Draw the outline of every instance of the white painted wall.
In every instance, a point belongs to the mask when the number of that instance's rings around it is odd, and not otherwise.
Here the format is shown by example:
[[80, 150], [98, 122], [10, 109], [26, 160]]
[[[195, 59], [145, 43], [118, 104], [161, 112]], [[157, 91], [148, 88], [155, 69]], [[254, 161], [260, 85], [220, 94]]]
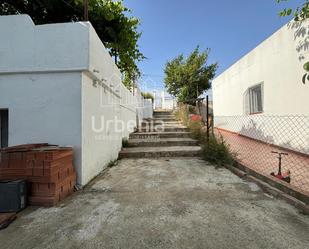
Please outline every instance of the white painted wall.
[[[124, 108], [120, 105], [120, 98], [112, 93], [101, 88], [92, 87], [92, 79], [83, 73], [82, 94], [82, 159], [83, 170], [82, 173], [82, 185], [88, 182], [108, 165], [112, 161], [116, 160], [122, 145], [122, 138], [127, 137], [133, 130], [136, 125], [136, 109], [129, 110]], [[130, 120], [132, 124], [131, 127], [127, 128], [128, 123]], [[117, 125], [118, 121], [123, 121]]]
[[144, 99], [143, 102], [143, 117], [144, 119], [148, 119], [153, 118], [153, 103], [151, 99]]
[[[75, 167], [78, 173], [78, 184], [85, 185], [111, 162], [117, 158], [121, 145], [122, 139], [128, 137], [136, 125], [137, 115], [142, 119], [146, 116], [152, 115], [149, 110], [149, 106], [138, 105], [144, 101], [140, 96], [135, 96], [122, 84], [120, 72], [94, 30], [90, 23], [72, 23], [41, 25], [35, 26], [29, 16], [25, 15], [16, 16], [0, 16], [0, 108], [9, 108], [9, 146], [25, 143], [46, 142], [54, 144], [74, 146]], [[111, 120], [123, 121], [124, 128], [119, 131], [112, 125], [103, 127], [102, 131], [96, 132], [91, 120], [97, 121], [98, 129], [101, 125], [101, 117], [106, 121]]]
[[157, 109], [172, 110], [177, 107], [177, 103], [176, 99], [164, 91], [154, 91], [154, 97], [155, 99], [154, 104], [154, 108]]
[[[136, 115], [143, 119], [144, 108], [140, 104], [142, 100], [139, 89], [134, 95], [122, 84], [120, 71], [115, 64], [92, 27], [90, 27], [90, 72], [84, 72], [82, 76], [82, 163], [83, 167], [82, 176], [82, 185], [88, 182], [108, 165], [112, 161], [116, 160], [122, 145], [122, 139], [128, 138], [130, 133], [133, 132], [137, 124]], [[103, 84], [94, 86], [94, 79]]]
[[41, 71], [72, 70], [88, 69], [89, 45], [89, 23], [68, 23], [41, 25], [35, 26], [31, 19], [28, 15], [17, 15], [15, 16], [0, 16], [0, 28], [1, 32], [0, 53], [0, 72], [8, 72]]
[[[302, 77], [305, 72], [302, 65], [309, 60], [308, 44], [309, 30], [309, 21], [300, 25], [292, 22], [283, 27], [238, 61], [213, 81], [213, 101], [215, 120], [215, 126], [229, 130], [242, 133], [260, 140], [268, 140], [272, 143], [285, 147], [303, 152], [306, 152], [309, 147], [309, 125], [306, 121], [309, 114], [309, 81], [305, 86], [302, 82]], [[245, 95], [248, 88], [263, 82], [263, 105], [264, 111], [262, 114], [246, 116]], [[307, 117], [301, 118], [294, 115], [302, 115]], [[301, 131], [301, 134], [295, 134]]]
[[75, 156], [75, 166], [79, 172], [81, 169], [81, 111], [81, 75], [78, 73], [46, 73], [42, 74], [0, 74], [0, 108], [9, 108], [9, 146], [28, 143], [38, 143], [47, 142], [52, 144], [67, 145], [74, 146]]
[[176, 100], [174, 99], [165, 99], [162, 105], [162, 109], [168, 110], [172, 110], [177, 107]]
[[[302, 77], [304, 73], [303, 64], [309, 60], [309, 50], [305, 47], [308, 46], [309, 28], [309, 22], [307, 22], [300, 27], [292, 24], [284, 26], [249, 53], [242, 58], [214, 80], [212, 85], [213, 91], [214, 110], [216, 116], [233, 115], [244, 115], [244, 94], [248, 88], [262, 82], [264, 83], [264, 114], [285, 115], [305, 114], [309, 116], [309, 100], [308, 96], [309, 92], [308, 82], [307, 85], [302, 84]], [[296, 36], [299, 32], [300, 36]]]

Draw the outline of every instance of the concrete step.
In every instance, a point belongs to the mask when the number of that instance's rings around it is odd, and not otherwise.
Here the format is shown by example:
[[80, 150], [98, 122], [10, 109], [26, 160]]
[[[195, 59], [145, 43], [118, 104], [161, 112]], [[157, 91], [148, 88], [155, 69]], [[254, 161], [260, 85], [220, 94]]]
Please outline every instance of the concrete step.
[[190, 132], [138, 132], [130, 134], [130, 138], [133, 139], [139, 138], [143, 139], [158, 138], [190, 138]]
[[153, 139], [130, 139], [128, 142], [128, 147], [159, 147], [178, 146], [196, 146], [198, 145], [198, 141], [190, 138], [163, 138], [157, 139], [159, 138], [155, 138]]
[[171, 111], [154, 111], [153, 114], [156, 115], [171, 115], [174, 113]]
[[173, 115], [153, 115], [154, 118], [165, 118], [163, 119], [171, 118], [175, 118], [175, 116]]
[[167, 121], [168, 122], [173, 121], [177, 121], [176, 118], [157, 118], [155, 117], [151, 120], [156, 121], [161, 121], [166, 122]]
[[188, 128], [179, 126], [180, 127], [173, 126], [175, 127], [162, 126], [158, 125], [158, 126], [143, 127], [139, 128], [139, 132], [182, 132], [189, 131], [189, 129]]
[[150, 120], [148, 121], [143, 121], [141, 124], [142, 127], [149, 126], [161, 125], [168, 126], [180, 126], [178, 125], [182, 126], [182, 123], [179, 121], [163, 121], [159, 120], [159, 121]]
[[125, 148], [120, 152], [119, 157], [120, 158], [149, 158], [168, 157], [191, 157], [200, 156], [201, 154], [201, 150], [200, 146], [172, 146], [170, 147], [139, 147]]

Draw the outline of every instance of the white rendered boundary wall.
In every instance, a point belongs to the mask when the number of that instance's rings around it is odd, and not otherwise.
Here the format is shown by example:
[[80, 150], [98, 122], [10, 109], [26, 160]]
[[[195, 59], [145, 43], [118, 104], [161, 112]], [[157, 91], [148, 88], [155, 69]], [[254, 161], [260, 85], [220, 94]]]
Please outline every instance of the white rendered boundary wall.
[[[309, 42], [309, 22], [297, 23], [291, 21], [242, 58], [220, 75], [213, 82], [213, 102], [215, 121], [215, 126], [284, 147], [305, 153], [309, 153], [309, 108], [309, 82], [302, 84], [302, 78], [305, 73], [302, 65], [309, 60], [308, 44]], [[263, 112], [259, 114], [247, 115], [246, 111], [248, 107], [246, 103], [248, 94], [248, 89], [258, 84], [262, 84], [262, 92]]]
[[[135, 96], [122, 84], [120, 72], [89, 22], [85, 22], [39, 25], [35, 26], [30, 17], [26, 15], [17, 15], [15, 16], [0, 16], [0, 109], [9, 109], [9, 146], [26, 143], [32, 143], [47, 142], [53, 144], [74, 146], [74, 164], [78, 173], [78, 183], [82, 185], [86, 184], [107, 166], [109, 162], [117, 159], [123, 138], [127, 138], [137, 124], [137, 114], [140, 119], [152, 117], [152, 106], [143, 106], [144, 99], [140, 96]], [[119, 124], [117, 129], [114, 123]]]

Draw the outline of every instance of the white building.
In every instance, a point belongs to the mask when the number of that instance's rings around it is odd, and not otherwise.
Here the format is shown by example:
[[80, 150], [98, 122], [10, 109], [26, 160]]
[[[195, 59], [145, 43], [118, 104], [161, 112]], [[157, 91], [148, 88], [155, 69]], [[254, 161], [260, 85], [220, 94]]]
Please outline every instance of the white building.
[[[216, 126], [228, 130], [239, 133], [243, 130], [257, 128], [261, 132], [257, 132], [254, 138], [261, 139], [258, 134], [263, 134], [263, 138], [267, 137], [271, 137], [274, 144], [291, 148], [304, 152], [308, 150], [309, 146], [309, 136], [306, 143], [299, 144], [294, 138], [295, 131], [302, 131], [304, 135], [308, 135], [309, 124], [304, 124], [303, 119], [298, 121], [302, 117], [296, 117], [295, 115], [309, 116], [309, 82], [302, 84], [302, 78], [305, 73], [302, 65], [309, 60], [308, 46], [309, 42], [309, 22], [297, 23], [291, 21], [242, 58], [220, 75], [213, 82], [213, 103]], [[242, 124], [232, 125], [230, 119], [242, 116]], [[275, 127], [270, 124], [270, 116], [276, 120], [276, 124], [282, 124]]]
[[155, 109], [172, 110], [176, 108], [177, 107], [177, 103], [176, 99], [164, 91], [155, 91], [153, 92], [154, 98], [154, 107]]
[[[17, 16], [0, 16], [0, 92], [1, 146], [8, 146], [27, 143], [36, 143], [47, 142], [53, 144], [74, 146], [75, 156], [75, 164], [78, 174], [78, 183], [84, 185], [100, 172], [111, 161], [117, 159], [123, 137], [128, 137], [136, 125], [136, 120], [143, 119], [144, 110], [142, 97], [138, 95], [133, 96], [122, 83], [120, 72], [89, 22], [40, 25], [35, 26], [30, 17], [26, 15]], [[145, 110], [148, 116], [152, 115], [149, 110]]]

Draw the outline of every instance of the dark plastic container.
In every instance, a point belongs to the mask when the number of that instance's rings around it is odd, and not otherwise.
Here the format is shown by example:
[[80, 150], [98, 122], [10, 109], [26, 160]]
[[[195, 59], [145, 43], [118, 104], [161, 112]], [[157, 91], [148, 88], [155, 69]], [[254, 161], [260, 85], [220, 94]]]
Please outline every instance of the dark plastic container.
[[0, 181], [0, 213], [17, 212], [18, 212], [25, 208], [27, 204], [27, 185], [25, 180], [17, 180], [15, 181]]

